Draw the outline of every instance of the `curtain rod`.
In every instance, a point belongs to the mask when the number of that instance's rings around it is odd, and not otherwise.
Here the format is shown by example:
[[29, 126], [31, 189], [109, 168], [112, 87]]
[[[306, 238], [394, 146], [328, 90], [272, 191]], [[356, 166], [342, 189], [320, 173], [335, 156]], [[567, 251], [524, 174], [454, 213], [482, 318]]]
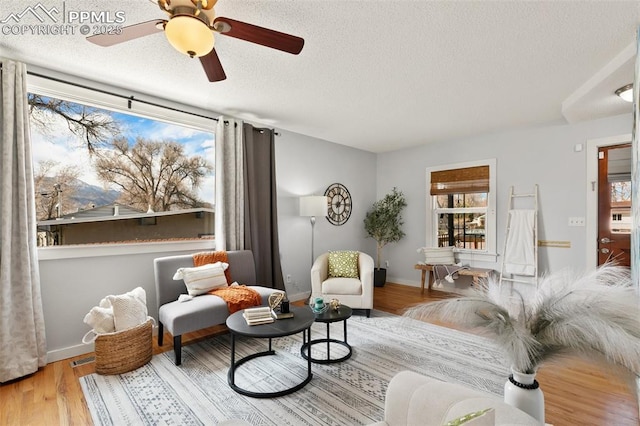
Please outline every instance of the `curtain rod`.
[[[220, 119], [188, 111], [186, 111], [176, 108], [140, 99], [135, 99], [134, 96], [128, 96], [89, 86], [73, 82], [71, 82], [55, 77], [50, 76], [27, 70], [27, 74], [28, 74], [43, 78], [60, 83], [67, 84], [77, 87], [125, 99], [128, 101], [128, 107], [130, 110], [133, 101], [152, 106], [190, 115], [212, 120], [217, 122]], [[272, 129], [275, 136], [280, 136], [280, 133]], [[0, 70], [2, 67], [0, 62], [0, 64]]]
[[186, 114], [216, 121], [218, 121], [218, 118], [211, 117], [196, 113], [187, 111], [172, 107], [140, 99], [135, 99], [134, 96], [128, 96], [97, 88], [73, 82], [70, 82], [59, 78], [41, 74], [31, 71], [27, 71], [27, 74], [57, 82], [70, 85], [81, 88], [94, 91], [123, 99], [127, 99], [128, 103], [128, 108], [131, 109], [131, 105], [133, 101], [148, 105]]
[[[128, 101], [128, 108], [131, 109], [131, 105], [133, 101], [140, 102], [140, 103], [169, 110], [215, 121], [219, 121], [219, 119], [188, 111], [186, 111], [176, 108], [140, 99], [135, 99], [134, 96], [129, 96], [123, 95], [102, 89], [100, 89], [54, 77], [27, 70], [27, 74], [57, 82], [70, 85], [81, 88], [125, 99]], [[274, 129], [272, 129], [275, 136], [280, 136], [280, 133]], [[2, 68], [2, 63], [0, 60], [0, 71]]]

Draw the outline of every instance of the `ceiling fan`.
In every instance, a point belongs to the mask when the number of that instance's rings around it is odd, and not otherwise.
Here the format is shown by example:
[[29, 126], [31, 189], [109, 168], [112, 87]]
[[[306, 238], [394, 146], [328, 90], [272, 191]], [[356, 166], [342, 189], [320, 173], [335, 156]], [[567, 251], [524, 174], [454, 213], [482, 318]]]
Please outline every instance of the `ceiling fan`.
[[100, 34], [87, 37], [88, 41], [104, 47], [110, 46], [163, 31], [171, 45], [177, 50], [191, 57], [199, 57], [206, 74], [210, 82], [220, 81], [226, 79], [225, 72], [214, 48], [214, 32], [254, 43], [293, 54], [299, 54], [304, 45], [304, 39], [298, 37], [224, 17], [216, 17], [213, 7], [218, 0], [150, 0], [159, 6], [161, 10], [169, 15], [169, 19], [156, 19], [124, 27], [119, 34]]

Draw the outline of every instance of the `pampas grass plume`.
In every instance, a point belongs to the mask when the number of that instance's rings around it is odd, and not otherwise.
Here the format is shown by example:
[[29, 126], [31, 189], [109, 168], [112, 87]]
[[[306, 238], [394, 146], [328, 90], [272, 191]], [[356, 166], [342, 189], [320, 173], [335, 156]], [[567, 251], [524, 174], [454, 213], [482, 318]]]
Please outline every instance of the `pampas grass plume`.
[[490, 278], [482, 288], [470, 290], [460, 297], [413, 306], [405, 312], [406, 316], [419, 319], [436, 319], [470, 329], [492, 338], [502, 350], [514, 370], [525, 373], [534, 373], [542, 363], [569, 355], [576, 355], [614, 366], [616, 371], [625, 371], [640, 375], [640, 301], [637, 291], [632, 285], [628, 268], [608, 264], [589, 272], [580, 274], [567, 270], [541, 277], [538, 288], [525, 289], [518, 292], [504, 286], [500, 288], [496, 279]]

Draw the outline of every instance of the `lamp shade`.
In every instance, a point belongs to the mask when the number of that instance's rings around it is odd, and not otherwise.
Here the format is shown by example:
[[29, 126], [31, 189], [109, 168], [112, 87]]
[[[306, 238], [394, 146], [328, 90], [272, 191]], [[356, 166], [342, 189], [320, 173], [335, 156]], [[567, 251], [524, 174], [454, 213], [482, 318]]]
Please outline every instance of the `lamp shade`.
[[327, 216], [328, 205], [327, 196], [304, 196], [299, 199], [300, 212], [300, 216]]
[[165, 27], [165, 35], [172, 46], [177, 50], [192, 57], [196, 56], [199, 57], [207, 54], [214, 48], [214, 37], [212, 32], [205, 22], [195, 17], [187, 15], [178, 15], [169, 20]]

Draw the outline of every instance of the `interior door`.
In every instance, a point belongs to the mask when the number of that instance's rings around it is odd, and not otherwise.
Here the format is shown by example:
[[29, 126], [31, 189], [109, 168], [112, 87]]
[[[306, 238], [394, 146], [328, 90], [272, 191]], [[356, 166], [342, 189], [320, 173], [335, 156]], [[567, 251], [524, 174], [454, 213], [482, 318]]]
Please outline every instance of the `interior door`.
[[631, 266], [630, 240], [631, 226], [631, 144], [623, 144], [603, 147], [599, 147], [598, 152], [598, 248], [598, 265], [612, 261], [621, 266]]

